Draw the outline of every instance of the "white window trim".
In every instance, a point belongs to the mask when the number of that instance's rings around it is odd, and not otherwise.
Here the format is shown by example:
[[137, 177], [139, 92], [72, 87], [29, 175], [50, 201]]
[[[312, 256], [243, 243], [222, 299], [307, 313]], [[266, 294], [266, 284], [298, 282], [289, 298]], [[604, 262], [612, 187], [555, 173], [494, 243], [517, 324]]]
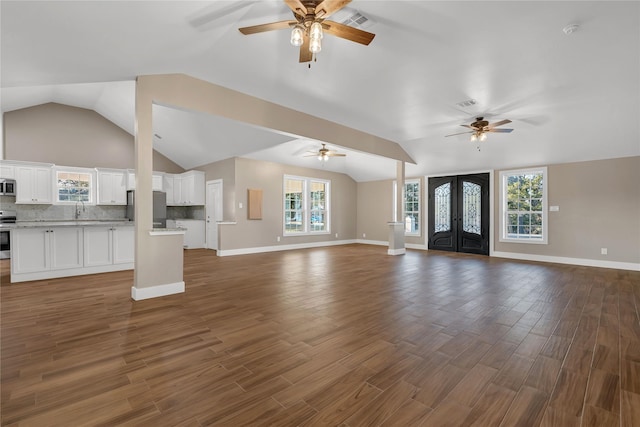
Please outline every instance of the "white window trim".
[[62, 166], [54, 166], [53, 177], [53, 199], [52, 201], [54, 205], [74, 205], [82, 202], [70, 201], [58, 201], [59, 194], [58, 189], [58, 172], [69, 173], [79, 173], [88, 174], [91, 176], [90, 195], [90, 201], [82, 203], [88, 206], [93, 206], [97, 204], [97, 172], [95, 168], [70, 167]]
[[[422, 214], [422, 208], [424, 195], [423, 186], [420, 178], [416, 178], [412, 179], [405, 179], [403, 187], [403, 207], [405, 203], [405, 198], [406, 184], [419, 183], [419, 195], [418, 216], [423, 223], [424, 221]], [[397, 181], [394, 179], [392, 183], [393, 187], [393, 198], [392, 196], [393, 205], [392, 209], [393, 213], [393, 221], [398, 223], [397, 200]], [[422, 231], [424, 226], [425, 225], [421, 223], [417, 232], [405, 232], [404, 236], [417, 237], [422, 236]], [[404, 223], [405, 219], [399, 221]], [[405, 214], [407, 212], [402, 212]]]
[[[331, 181], [324, 179], [291, 175], [284, 175], [283, 180], [282, 207], [283, 209], [281, 217], [282, 218], [283, 236], [288, 237], [316, 235], [327, 235], [331, 233]], [[286, 225], [284, 213], [286, 209], [286, 201], [285, 197], [286, 191], [286, 180], [299, 180], [303, 181], [303, 217], [305, 218], [303, 231], [299, 232], [290, 232], [286, 230]], [[310, 204], [310, 182], [319, 182], [325, 184], [326, 193], [325, 197], [326, 207], [326, 225], [325, 230], [319, 231], [314, 231], [310, 230], [310, 215], [311, 211]]]
[[[500, 229], [499, 238], [500, 242], [532, 244], [548, 244], [548, 231], [549, 227], [548, 220], [548, 178], [547, 167], [532, 168], [500, 171], [500, 214], [499, 225]], [[507, 199], [505, 193], [507, 186], [506, 181], [508, 176], [516, 175], [535, 174], [542, 173], [543, 177], [542, 212], [542, 239], [538, 240], [534, 240], [511, 238], [507, 237], [506, 227], [507, 205]]]

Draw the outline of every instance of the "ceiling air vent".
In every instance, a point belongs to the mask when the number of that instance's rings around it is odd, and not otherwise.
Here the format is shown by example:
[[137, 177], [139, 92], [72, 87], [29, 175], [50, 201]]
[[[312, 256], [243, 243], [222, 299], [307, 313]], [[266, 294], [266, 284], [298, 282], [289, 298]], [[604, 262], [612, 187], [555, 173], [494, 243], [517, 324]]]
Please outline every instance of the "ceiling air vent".
[[332, 20], [354, 28], [363, 29], [369, 28], [374, 22], [360, 12], [356, 10], [347, 8], [344, 8], [332, 16]]
[[456, 104], [458, 107], [465, 108], [475, 105], [477, 102], [477, 101], [473, 99], [469, 99], [458, 103]]
[[342, 23], [346, 25], [358, 28], [362, 28], [362, 27], [368, 20], [368, 18], [363, 15], [359, 12], [356, 12], [356, 13], [345, 20]]

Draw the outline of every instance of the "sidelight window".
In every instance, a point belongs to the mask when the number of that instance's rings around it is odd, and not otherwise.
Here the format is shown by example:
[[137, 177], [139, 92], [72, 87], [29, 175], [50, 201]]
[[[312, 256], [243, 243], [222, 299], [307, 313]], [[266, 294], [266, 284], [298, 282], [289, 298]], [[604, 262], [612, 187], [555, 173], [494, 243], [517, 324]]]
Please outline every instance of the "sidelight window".
[[405, 235], [410, 236], [419, 236], [421, 232], [420, 198], [420, 182], [419, 178], [414, 180], [406, 180], [404, 187], [404, 213]]
[[500, 173], [500, 181], [501, 231], [500, 240], [506, 242], [513, 242], [547, 244], [547, 168], [541, 168], [512, 171], [504, 171]]

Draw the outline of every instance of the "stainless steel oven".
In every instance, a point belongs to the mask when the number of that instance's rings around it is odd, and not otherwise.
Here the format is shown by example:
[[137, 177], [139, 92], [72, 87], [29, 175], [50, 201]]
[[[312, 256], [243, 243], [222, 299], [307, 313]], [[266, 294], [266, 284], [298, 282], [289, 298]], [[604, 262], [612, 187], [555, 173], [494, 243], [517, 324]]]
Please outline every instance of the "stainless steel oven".
[[8, 179], [0, 178], [0, 195], [16, 196], [16, 181], [12, 179]]
[[11, 238], [9, 229], [7, 227], [8, 224], [15, 224], [16, 220], [16, 211], [0, 211], [0, 259], [6, 259], [11, 257]]

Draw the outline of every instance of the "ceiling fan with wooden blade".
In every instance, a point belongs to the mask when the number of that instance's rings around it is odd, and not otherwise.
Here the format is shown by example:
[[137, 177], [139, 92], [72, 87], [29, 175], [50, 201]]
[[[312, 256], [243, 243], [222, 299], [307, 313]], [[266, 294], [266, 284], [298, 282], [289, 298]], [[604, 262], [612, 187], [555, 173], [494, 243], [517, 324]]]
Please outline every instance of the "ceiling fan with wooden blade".
[[375, 36], [374, 34], [336, 22], [327, 20], [327, 18], [347, 5], [352, 0], [284, 0], [285, 4], [292, 10], [295, 20], [282, 21], [239, 28], [240, 33], [247, 35], [268, 31], [291, 28], [291, 44], [300, 47], [300, 53], [299, 62], [303, 63], [312, 61], [314, 57], [321, 49], [321, 41], [324, 33], [365, 45], [369, 45]]
[[303, 157], [317, 157], [321, 161], [328, 161], [328, 157], [345, 157], [346, 154], [336, 152], [327, 148], [326, 144], [322, 143], [322, 147], [317, 151], [310, 151]]
[[497, 127], [506, 124], [511, 123], [511, 120], [507, 119], [502, 120], [492, 123], [490, 123], [483, 118], [485, 117], [477, 117], [475, 122], [474, 122], [469, 125], [464, 124], [460, 126], [470, 129], [469, 131], [461, 132], [447, 135], [444, 137], [447, 137], [464, 134], [471, 134], [471, 140], [474, 141], [478, 140], [483, 141], [486, 139], [486, 133], [509, 133], [513, 131], [513, 129], [507, 128], [502, 128], [498, 129]]

